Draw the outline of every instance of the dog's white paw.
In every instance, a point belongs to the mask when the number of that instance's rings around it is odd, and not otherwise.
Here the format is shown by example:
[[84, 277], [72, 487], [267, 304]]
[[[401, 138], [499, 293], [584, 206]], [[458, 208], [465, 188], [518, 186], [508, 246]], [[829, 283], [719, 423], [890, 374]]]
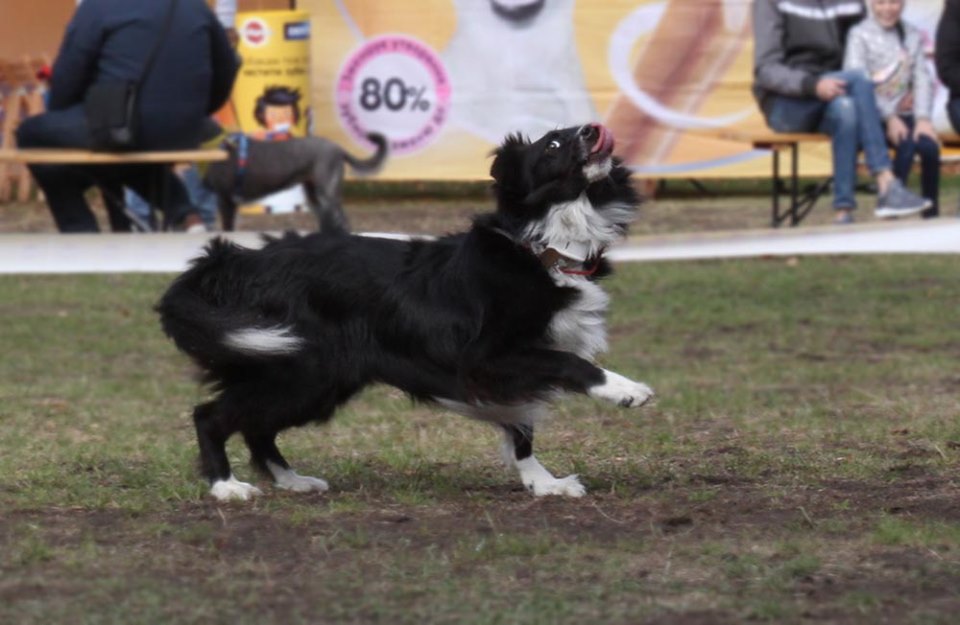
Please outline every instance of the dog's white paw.
[[551, 495], [578, 498], [583, 497], [586, 493], [585, 487], [580, 483], [577, 475], [571, 475], [563, 478], [556, 478], [542, 479], [526, 484], [527, 488], [532, 491], [534, 495], [538, 497]]
[[589, 389], [589, 394], [594, 397], [614, 403], [622, 407], [641, 407], [654, 397], [654, 391], [644, 383], [636, 382], [614, 372], [605, 371], [605, 382]]
[[309, 492], [314, 491], [321, 492], [325, 492], [329, 490], [329, 485], [325, 480], [309, 476], [302, 476], [292, 472], [292, 475], [285, 475], [282, 479], [278, 479], [274, 484], [279, 488], [296, 492]]
[[313, 477], [300, 475], [291, 469], [281, 466], [267, 460], [267, 467], [274, 478], [276, 487], [295, 492], [325, 492], [329, 490], [329, 485], [325, 480]]
[[210, 494], [219, 501], [240, 500], [244, 501], [248, 500], [252, 497], [262, 495], [262, 491], [257, 487], [245, 482], [238, 481], [232, 474], [228, 480], [219, 480], [213, 483], [210, 490]]
[[586, 490], [579, 480], [577, 475], [571, 475], [564, 478], [556, 478], [548, 471], [532, 455], [527, 458], [516, 462], [516, 466], [520, 473], [521, 480], [525, 487], [537, 497], [552, 495], [564, 496], [577, 498], [582, 497], [586, 494]]

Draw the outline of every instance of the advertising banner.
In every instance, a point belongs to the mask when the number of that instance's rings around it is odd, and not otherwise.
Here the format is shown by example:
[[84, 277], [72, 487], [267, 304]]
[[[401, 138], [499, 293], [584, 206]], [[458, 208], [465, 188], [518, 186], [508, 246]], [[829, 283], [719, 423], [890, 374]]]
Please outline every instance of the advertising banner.
[[[229, 106], [218, 113], [217, 118], [225, 128], [241, 131], [254, 139], [279, 141], [307, 135], [312, 111], [310, 105], [310, 21], [306, 11], [260, 11], [236, 14], [238, 41], [237, 50], [243, 61], [234, 88]], [[271, 212], [275, 213], [302, 210], [305, 202], [301, 187], [297, 186], [262, 199], [254, 205], [242, 207], [244, 213]]]
[[[618, 153], [642, 178], [767, 177], [770, 171], [770, 155], [747, 144], [710, 137], [716, 129], [765, 130], [766, 126], [752, 96], [753, 36], [751, 0], [364, 0], [301, 0], [297, 5], [310, 14], [313, 33], [311, 44], [314, 132], [338, 142], [359, 154], [373, 149], [363, 136], [372, 129], [387, 134], [394, 152], [381, 176], [394, 179], [486, 179], [490, 152], [509, 133], [520, 132], [534, 139], [552, 128], [599, 121], [614, 130]], [[930, 52], [942, 0], [910, 0], [904, 18], [924, 31]], [[803, 174], [824, 174], [830, 171], [829, 145], [806, 149], [801, 160]], [[940, 131], [949, 128], [944, 112], [945, 88], [936, 92], [935, 123]]]

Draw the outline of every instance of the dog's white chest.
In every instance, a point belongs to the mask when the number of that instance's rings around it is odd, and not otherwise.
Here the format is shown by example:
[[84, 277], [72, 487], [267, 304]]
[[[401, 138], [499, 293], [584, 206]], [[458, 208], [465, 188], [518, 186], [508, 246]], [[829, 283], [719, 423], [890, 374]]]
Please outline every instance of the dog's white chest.
[[609, 297], [599, 285], [580, 277], [570, 276], [554, 269], [552, 276], [557, 285], [573, 287], [579, 291], [579, 296], [571, 305], [555, 314], [550, 324], [549, 333], [555, 348], [574, 353], [591, 361], [595, 355], [607, 349], [606, 319]]

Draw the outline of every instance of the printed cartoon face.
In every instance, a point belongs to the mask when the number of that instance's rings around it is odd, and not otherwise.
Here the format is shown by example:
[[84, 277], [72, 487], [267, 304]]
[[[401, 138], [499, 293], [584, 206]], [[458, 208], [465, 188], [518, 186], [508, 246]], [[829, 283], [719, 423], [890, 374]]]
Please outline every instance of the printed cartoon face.
[[287, 105], [273, 105], [267, 104], [264, 109], [265, 127], [270, 130], [286, 130], [292, 128], [296, 123], [294, 107]]
[[870, 5], [875, 18], [880, 25], [885, 28], [892, 28], [900, 21], [904, 6], [904, 0], [871, 0]]

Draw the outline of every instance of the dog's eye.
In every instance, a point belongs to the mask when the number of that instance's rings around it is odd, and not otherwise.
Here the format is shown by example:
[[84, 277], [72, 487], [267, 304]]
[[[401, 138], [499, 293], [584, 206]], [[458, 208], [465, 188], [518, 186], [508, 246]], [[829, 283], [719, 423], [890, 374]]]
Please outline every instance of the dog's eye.
[[552, 150], [559, 149], [561, 146], [560, 142], [556, 140], [552, 140], [547, 146], [547, 150]]

